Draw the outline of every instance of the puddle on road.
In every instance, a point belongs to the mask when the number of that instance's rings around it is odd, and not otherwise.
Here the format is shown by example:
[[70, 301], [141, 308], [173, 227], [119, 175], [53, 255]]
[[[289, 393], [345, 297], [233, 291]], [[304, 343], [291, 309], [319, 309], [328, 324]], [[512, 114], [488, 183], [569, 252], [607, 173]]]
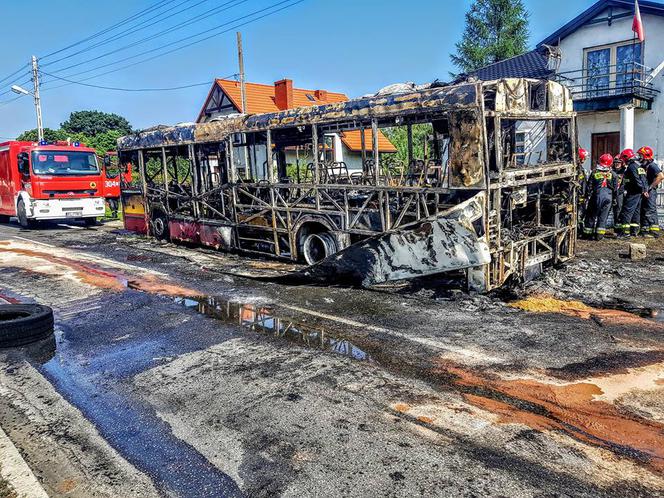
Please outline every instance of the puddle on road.
[[9, 253], [30, 258], [40, 259], [68, 269], [78, 281], [96, 288], [116, 292], [122, 292], [128, 288], [145, 292], [170, 296], [196, 296], [199, 292], [170, 283], [151, 274], [145, 274], [139, 277], [127, 275], [121, 271], [114, 269], [102, 269], [92, 264], [86, 264], [68, 257], [54, 254], [55, 248], [49, 253], [44, 250], [28, 249], [7, 241], [0, 241], [0, 253]]
[[199, 313], [231, 325], [237, 325], [241, 328], [281, 339], [307, 347], [346, 356], [359, 361], [371, 361], [370, 356], [364, 351], [348, 340], [340, 337], [323, 328], [310, 326], [282, 316], [275, 315], [271, 307], [246, 304], [225, 300], [210, 296], [195, 298], [174, 297], [174, 302]]
[[308, 347], [331, 352], [362, 361], [370, 360], [369, 355], [346, 339], [338, 337], [323, 328], [316, 328], [291, 319], [275, 315], [270, 307], [233, 302], [210, 296], [200, 296], [197, 291], [173, 284], [149, 274], [139, 277], [130, 277], [123, 273], [115, 270], [101, 269], [88, 264], [84, 264], [67, 257], [47, 253], [43, 251], [12, 246], [6, 243], [0, 243], [1, 251], [31, 258], [38, 258], [54, 264], [63, 266], [73, 271], [78, 280], [91, 286], [114, 292], [121, 292], [127, 289], [174, 298], [174, 302], [205, 315], [245, 329], [272, 336]]

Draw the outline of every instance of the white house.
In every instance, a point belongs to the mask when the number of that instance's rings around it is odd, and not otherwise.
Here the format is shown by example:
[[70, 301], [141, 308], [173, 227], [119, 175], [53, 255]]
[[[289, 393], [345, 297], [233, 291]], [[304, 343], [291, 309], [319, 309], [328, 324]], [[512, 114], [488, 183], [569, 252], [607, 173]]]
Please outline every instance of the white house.
[[664, 159], [664, 127], [661, 121], [664, 114], [664, 72], [664, 4], [645, 0], [639, 4], [646, 33], [645, 43], [639, 42], [632, 31], [635, 4], [634, 0], [601, 0], [541, 42], [539, 48], [546, 46], [558, 48], [560, 59], [555, 77], [571, 87], [578, 114], [579, 143], [590, 151], [595, 162], [602, 153], [618, 154], [619, 150], [649, 145], [653, 147], [659, 160]]
[[484, 80], [512, 77], [551, 78], [562, 82], [571, 88], [578, 117], [579, 144], [590, 151], [593, 163], [604, 153], [618, 154], [621, 150], [649, 145], [654, 148], [658, 160], [664, 160], [664, 94], [664, 3], [643, 0], [639, 3], [646, 34], [645, 42], [641, 44], [632, 31], [635, 8], [635, 0], [600, 0], [539, 43], [534, 51], [482, 68], [472, 75]]

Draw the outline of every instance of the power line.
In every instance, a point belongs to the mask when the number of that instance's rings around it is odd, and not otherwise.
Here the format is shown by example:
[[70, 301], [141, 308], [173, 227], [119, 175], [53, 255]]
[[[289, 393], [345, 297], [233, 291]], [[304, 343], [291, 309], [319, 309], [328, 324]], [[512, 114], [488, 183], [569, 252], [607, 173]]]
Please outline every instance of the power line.
[[117, 23], [83, 39], [67, 46], [63, 48], [47, 54], [41, 57], [41, 59], [45, 59], [74, 47], [98, 37], [121, 26], [139, 18], [151, 12], [177, 0], [161, 0], [156, 3], [137, 13], [122, 20]]
[[3, 101], [0, 101], [0, 107], [3, 107], [22, 98], [25, 95], [19, 95], [19, 96], [14, 98]]
[[[171, 91], [191, 88], [201, 86], [210, 86], [210, 81], [179, 86], [174, 87], [162, 88], [128, 88], [112, 87], [90, 84], [71, 80], [47, 73], [44, 72], [45, 75], [67, 82], [71, 84], [75, 84], [93, 88], [108, 90], [128, 92], [148, 92]], [[225, 79], [238, 75], [234, 74], [221, 79]]]
[[[218, 29], [227, 25], [268, 10], [276, 6], [289, 2], [290, 0], [283, 0], [277, 3], [221, 24], [189, 36], [180, 39], [141, 53], [126, 58], [114, 63], [107, 63], [80, 73], [76, 73], [76, 75], [84, 74], [100, 68], [119, 63], [150, 53], [158, 51], [162, 49]], [[59, 73], [76, 67], [81, 66], [135, 46], [136, 45], [155, 38], [162, 35], [154, 37], [147, 37], [135, 43], [129, 44], [98, 56], [58, 69]], [[243, 3], [249, 0], [241, 0], [240, 3]], [[231, 0], [231, 3], [239, 0]], [[227, 10], [232, 7], [228, 7], [224, 10]], [[74, 75], [67, 75], [70, 77]]]
[[[144, 63], [194, 45], [257, 21], [287, 9], [305, 1], [306, 0], [298, 0], [275, 10], [273, 10], [262, 15], [233, 26], [220, 32], [214, 33], [204, 38], [186, 44], [145, 59], [114, 69], [97, 74], [82, 80], [85, 81], [126, 69], [133, 66]], [[65, 76], [69, 78], [90, 72], [99, 69], [118, 64], [141, 56], [150, 53], [157, 52], [165, 48], [199, 36], [227, 25], [256, 15], [257, 14], [292, 1], [293, 0], [283, 0], [268, 7], [240, 17], [215, 27], [193, 35], [175, 41], [154, 49], [138, 54], [121, 59], [115, 62], [107, 63], [88, 70], [72, 74]]]
[[25, 71], [26, 64], [21, 67], [21, 68], [0, 80], [0, 84], [14, 77], [23, 71], [26, 73], [24, 74], [29, 74], [29, 71]]
[[154, 19], [158, 18], [183, 5], [194, 0], [184, 0], [172, 7], [136, 25], [132, 26], [125, 30], [115, 34], [110, 37], [95, 44], [50, 62], [43, 64], [43, 67], [52, 65], [80, 54], [115, 41], [121, 38], [124, 34], [137, 32], [158, 23], [171, 18], [187, 10], [195, 7], [210, 0], [201, 0], [196, 4], [169, 15], [167, 19], [160, 19], [146, 26], [143, 25]]

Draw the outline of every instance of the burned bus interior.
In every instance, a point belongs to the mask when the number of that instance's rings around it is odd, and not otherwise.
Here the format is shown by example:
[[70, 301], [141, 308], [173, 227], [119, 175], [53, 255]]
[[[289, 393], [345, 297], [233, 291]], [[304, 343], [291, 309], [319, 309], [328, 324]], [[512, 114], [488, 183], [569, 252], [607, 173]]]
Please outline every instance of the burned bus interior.
[[[232, 115], [208, 123], [158, 127], [119, 140], [120, 163], [131, 163], [138, 172], [131, 186], [125, 186], [123, 197], [129, 214], [127, 227], [160, 238], [205, 245], [216, 249], [269, 256], [309, 264], [302, 273], [312, 279], [329, 280], [329, 274], [342, 281], [367, 286], [392, 281], [461, 271], [469, 288], [486, 292], [574, 256], [576, 236], [575, 187], [576, 140], [575, 119], [569, 92], [557, 82], [515, 79], [463, 84], [259, 115]], [[360, 133], [362, 155], [349, 161], [335, 161], [335, 138], [348, 133]], [[400, 140], [397, 153], [379, 153], [379, 133]]]

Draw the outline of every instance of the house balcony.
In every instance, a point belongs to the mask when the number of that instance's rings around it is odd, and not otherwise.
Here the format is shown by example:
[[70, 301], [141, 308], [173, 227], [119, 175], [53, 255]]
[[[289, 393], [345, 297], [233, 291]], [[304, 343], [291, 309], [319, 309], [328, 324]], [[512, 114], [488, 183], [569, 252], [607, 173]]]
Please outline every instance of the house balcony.
[[554, 77], [557, 81], [567, 86], [571, 91], [574, 102], [574, 109], [578, 112], [593, 112], [617, 110], [624, 105], [632, 104], [638, 109], [650, 110], [655, 99], [660, 92], [654, 88], [651, 76], [652, 69], [638, 63], [624, 63], [617, 66], [612, 66], [590, 70], [584, 69], [559, 73]]

